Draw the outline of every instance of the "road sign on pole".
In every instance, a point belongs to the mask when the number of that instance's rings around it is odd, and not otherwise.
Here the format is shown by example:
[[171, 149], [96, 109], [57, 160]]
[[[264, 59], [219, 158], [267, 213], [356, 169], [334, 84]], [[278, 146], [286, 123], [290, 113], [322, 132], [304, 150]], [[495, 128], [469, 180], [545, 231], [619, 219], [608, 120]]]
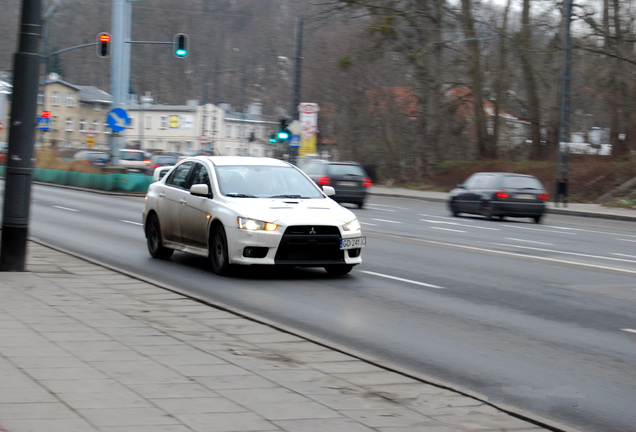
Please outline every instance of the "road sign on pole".
[[97, 136], [97, 132], [95, 129], [91, 128], [89, 128], [85, 133], [85, 135], [89, 138], [94, 138]]
[[301, 137], [298, 135], [291, 135], [289, 139], [289, 147], [296, 147], [296, 148], [301, 146]]
[[198, 137], [200, 144], [204, 145], [208, 143], [209, 143], [210, 139], [209, 137], [205, 135], [202, 135]]
[[107, 116], [107, 124], [114, 132], [118, 132], [124, 130], [130, 122], [130, 119], [127, 114], [125, 110], [121, 108], [115, 108], [110, 111]]

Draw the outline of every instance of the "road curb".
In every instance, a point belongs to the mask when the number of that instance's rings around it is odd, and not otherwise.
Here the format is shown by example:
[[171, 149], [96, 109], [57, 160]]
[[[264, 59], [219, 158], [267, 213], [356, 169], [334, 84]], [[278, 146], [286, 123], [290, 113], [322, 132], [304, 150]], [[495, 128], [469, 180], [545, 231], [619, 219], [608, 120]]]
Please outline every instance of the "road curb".
[[131, 278], [183, 296], [197, 302], [235, 315], [253, 322], [268, 326], [278, 331], [295, 336], [328, 349], [332, 350], [369, 364], [431, 386], [447, 390], [480, 402], [508, 415], [554, 432], [583, 432], [582, 430], [562, 424], [556, 421], [503, 404], [496, 404], [488, 401], [487, 397], [476, 392], [464, 389], [458, 389], [452, 384], [425, 375], [360, 352], [286, 326], [238, 309], [217, 301], [214, 302], [178, 288], [134, 273], [100, 261], [47, 243], [41, 240], [29, 237], [29, 241], [51, 249], [74, 257], [121, 274]]

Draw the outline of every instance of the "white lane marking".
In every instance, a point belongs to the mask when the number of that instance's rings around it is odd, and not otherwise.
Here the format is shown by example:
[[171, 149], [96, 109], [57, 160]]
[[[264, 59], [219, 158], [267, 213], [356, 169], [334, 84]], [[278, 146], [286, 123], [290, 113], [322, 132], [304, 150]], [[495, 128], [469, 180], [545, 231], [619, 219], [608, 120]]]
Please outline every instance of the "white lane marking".
[[636, 242], [636, 240], [624, 239], [617, 239], [615, 240], [630, 242]]
[[55, 208], [61, 209], [63, 210], [75, 212], [79, 212], [79, 210], [65, 207], [59, 206], [52, 206]]
[[478, 226], [474, 225], [469, 225], [461, 224], [456, 222], [438, 221], [422, 219], [418, 219], [421, 221], [436, 224], [445, 224], [457, 226], [461, 226], [479, 229], [500, 231], [500, 229], [496, 228]]
[[371, 219], [373, 220], [383, 222], [398, 224], [402, 224], [402, 222], [390, 220], [380, 219], [373, 218], [375, 219]]
[[607, 232], [595, 231], [587, 229], [564, 227], [550, 226], [550, 228], [560, 229], [564, 230], [581, 231], [585, 232], [587, 234], [591, 233], [598, 234], [607, 235], [611, 235], [615, 236], [620, 235], [628, 237], [636, 237], [636, 235], [623, 234], [611, 233]]
[[125, 220], [120, 220], [121, 222], [135, 225], [142, 226], [143, 226], [143, 224], [138, 222], [129, 221]]
[[[372, 209], [376, 211], [390, 212], [394, 212], [397, 210], [390, 209], [376, 208], [372, 208]], [[372, 207], [368, 206], [370, 208]]]
[[636, 330], [634, 329], [622, 329], [622, 330], [627, 332], [636, 333]]
[[[599, 265], [546, 257], [536, 256], [518, 253], [476, 247], [423, 239], [411, 238], [406, 238], [401, 236], [388, 234], [372, 233], [372, 234], [377, 236], [395, 239], [402, 241], [407, 240], [434, 245], [457, 248], [462, 249], [511, 256], [524, 259], [531, 259], [585, 267], [586, 267], [619, 272], [632, 274], [636, 274], [636, 270], [631, 270], [627, 269], [604, 266]], [[505, 245], [503, 246], [518, 247], [522, 247], [524, 246], [512, 245]]]
[[466, 233], [466, 231], [461, 230], [457, 230], [448, 228], [438, 227], [431, 227], [431, 229], [443, 230], [446, 231], [462, 233]]
[[376, 224], [364, 222], [360, 222], [361, 225], [375, 226], [379, 226]]
[[554, 250], [537, 248], [532, 247], [508, 244], [501, 244], [495, 243], [496, 245], [527, 249], [545, 252], [549, 252], [561, 254], [571, 255], [585, 257], [601, 259], [608, 260], [625, 262], [636, 263], [636, 261], [624, 259], [608, 257], [599, 256], [570, 252]]
[[623, 254], [619, 253], [612, 253], [612, 255], [622, 256], [625, 257], [632, 258], [636, 258], [636, 256], [632, 255]]
[[406, 208], [398, 207], [394, 206], [377, 204], [373, 203], [374, 204], [369, 203], [368, 205], [370, 206], [381, 207], [389, 207], [393, 209], [405, 210], [409, 210], [411, 208]]
[[438, 289], [446, 289], [446, 288], [434, 285], [416, 281], [411, 280], [397, 277], [383, 274], [364, 270], [360, 270], [360, 272], [371, 275], [385, 278], [417, 285], [433, 288]]
[[536, 231], [551, 233], [563, 234], [568, 235], [577, 235], [579, 234], [573, 233], [557, 231], [554, 231], [542, 229], [525, 227], [513, 225], [506, 224], [502, 226], [504, 226], [513, 228], [529, 230]]
[[548, 246], [552, 246], [555, 244], [549, 243], [541, 242], [526, 240], [514, 238], [506, 238], [507, 240], [511, 240], [515, 241], [531, 243], [536, 244], [546, 245]]
[[[424, 214], [418, 214], [418, 216], [429, 217], [431, 217], [443, 219], [455, 220], [456, 222], [457, 218], [455, 217], [449, 217], [439, 216]], [[473, 222], [473, 220], [467, 219], [466, 218], [465, 222]]]

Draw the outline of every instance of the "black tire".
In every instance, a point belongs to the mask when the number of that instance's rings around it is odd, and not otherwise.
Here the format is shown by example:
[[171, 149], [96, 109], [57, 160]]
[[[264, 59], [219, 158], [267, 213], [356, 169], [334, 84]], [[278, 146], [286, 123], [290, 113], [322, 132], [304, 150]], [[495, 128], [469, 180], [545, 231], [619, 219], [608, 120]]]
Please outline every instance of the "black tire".
[[451, 212], [454, 217], [459, 217], [460, 212], [457, 210], [457, 206], [455, 202], [453, 200], [451, 203], [450, 201], [449, 207]]
[[161, 229], [158, 217], [155, 213], [151, 213], [147, 218], [145, 230], [146, 230], [147, 243], [148, 251], [153, 258], [160, 259], [169, 259], [175, 250], [163, 247], [162, 240]]
[[345, 275], [351, 272], [351, 271], [354, 266], [352, 265], [343, 264], [340, 264], [336, 265], [331, 265], [325, 266], [325, 270], [326, 270], [328, 274], [332, 275], [337, 276]]
[[493, 213], [491, 204], [488, 202], [483, 202], [481, 208], [481, 215], [484, 217], [488, 220], [493, 220]]
[[538, 215], [533, 217], [534, 221], [536, 224], [540, 224], [542, 219], [542, 215]]
[[361, 202], [356, 203], [359, 209], [362, 209], [364, 206], [364, 201], [359, 201]]
[[217, 225], [213, 230], [212, 235], [211, 233], [209, 248], [210, 248], [209, 255], [211, 265], [213, 272], [220, 275], [227, 274], [230, 268], [227, 243], [227, 238], [223, 225]]

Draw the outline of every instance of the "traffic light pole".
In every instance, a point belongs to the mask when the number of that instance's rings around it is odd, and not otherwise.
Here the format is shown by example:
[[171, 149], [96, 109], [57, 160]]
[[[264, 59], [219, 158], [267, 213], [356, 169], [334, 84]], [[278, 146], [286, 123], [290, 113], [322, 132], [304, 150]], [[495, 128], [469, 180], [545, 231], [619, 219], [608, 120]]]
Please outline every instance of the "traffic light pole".
[[41, 32], [41, 0], [23, 0], [18, 52], [15, 56], [14, 67], [14, 80], [9, 135], [9, 139], [5, 187], [1, 242], [0, 249], [0, 271], [25, 271], [26, 261], [26, 252], [31, 185], [33, 170], [32, 164], [36, 126], [38, 83], [41, 58], [37, 50]]

